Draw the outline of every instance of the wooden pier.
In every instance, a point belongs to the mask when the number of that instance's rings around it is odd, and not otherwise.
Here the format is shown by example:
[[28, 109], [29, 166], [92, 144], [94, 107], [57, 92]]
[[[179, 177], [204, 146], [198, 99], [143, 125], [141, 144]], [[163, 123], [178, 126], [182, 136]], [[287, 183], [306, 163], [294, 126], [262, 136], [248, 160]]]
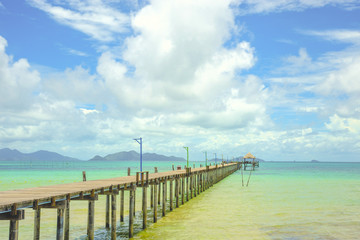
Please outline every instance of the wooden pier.
[[[147, 202], [148, 198], [148, 192], [150, 189], [150, 208], [153, 212], [153, 223], [157, 223], [157, 207], [161, 204], [162, 216], [165, 216], [167, 210], [171, 211], [200, 194], [214, 184], [241, 168], [241, 162], [202, 167], [194, 169], [189, 168], [158, 173], [156, 168], [155, 173], [143, 172], [137, 172], [136, 175], [107, 179], [86, 181], [86, 177], [83, 172], [84, 181], [75, 183], [63, 184], [25, 189], [0, 192], [0, 220], [5, 220], [9, 221], [9, 240], [17, 240], [20, 231], [19, 224], [25, 217], [25, 208], [30, 208], [34, 210], [34, 229], [33, 240], [40, 239], [41, 223], [41, 209], [57, 209], [57, 219], [56, 240], [68, 240], [70, 237], [70, 201], [88, 201], [88, 209], [87, 234], [89, 240], [94, 239], [95, 203], [99, 195], [106, 195], [106, 223], [105, 227], [111, 231], [111, 240], [116, 239], [117, 211], [117, 197], [120, 193], [120, 222], [124, 222], [124, 210], [125, 206], [124, 197], [125, 191], [129, 193], [129, 214], [128, 219], [129, 223], [128, 228], [129, 238], [133, 238], [134, 232], [135, 200], [135, 195], [137, 188], [142, 188], [142, 227], [144, 230], [147, 226], [147, 213], [149, 206]], [[167, 198], [169, 194], [169, 201]]]

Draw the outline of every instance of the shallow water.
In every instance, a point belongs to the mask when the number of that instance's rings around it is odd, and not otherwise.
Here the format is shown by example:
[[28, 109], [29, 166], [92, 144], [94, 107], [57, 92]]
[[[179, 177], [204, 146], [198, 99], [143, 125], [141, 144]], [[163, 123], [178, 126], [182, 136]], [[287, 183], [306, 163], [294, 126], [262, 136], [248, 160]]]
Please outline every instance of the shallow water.
[[[357, 239], [360, 234], [360, 163], [261, 163], [259, 169], [252, 173], [248, 187], [243, 187], [241, 171], [236, 172], [187, 203], [153, 224], [149, 213], [149, 226], [146, 231], [141, 231], [141, 216], [139, 212], [135, 228], [135, 239], [295, 239]], [[126, 174], [129, 163], [118, 162], [109, 164], [86, 163], [82, 166], [71, 166], [51, 170], [47, 169], [8, 166], [0, 169], [0, 190], [55, 184], [82, 180], [81, 171], [86, 168], [88, 179], [107, 178]], [[86, 239], [87, 203], [80, 201], [71, 201], [71, 239]], [[56, 226], [56, 211], [48, 210], [42, 210], [42, 239], [54, 239]], [[108, 239], [109, 233], [104, 229], [105, 215], [105, 197], [101, 195], [100, 200], [96, 202], [96, 218], [95, 222], [97, 239]], [[33, 228], [32, 210], [26, 210], [26, 219], [20, 222], [20, 234], [19, 239], [31, 239]], [[153, 166], [158, 166], [160, 171], [166, 171], [171, 169], [171, 163], [148, 163], [144, 169], [153, 172]], [[8, 239], [8, 222], [0, 221], [0, 239]], [[127, 232], [127, 224], [118, 224], [118, 239], [126, 238]], [[136, 208], [140, 211], [141, 190], [138, 190]], [[249, 175], [247, 170], [243, 179], [246, 185]], [[134, 172], [137, 167], [138, 163], [130, 163]]]

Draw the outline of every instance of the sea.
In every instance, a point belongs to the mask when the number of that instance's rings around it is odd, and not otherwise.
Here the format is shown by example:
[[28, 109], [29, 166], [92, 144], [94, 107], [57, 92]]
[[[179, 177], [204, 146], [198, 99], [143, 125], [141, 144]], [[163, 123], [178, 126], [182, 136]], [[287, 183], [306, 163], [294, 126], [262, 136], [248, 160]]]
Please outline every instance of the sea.
[[[156, 224], [152, 224], [152, 214], [149, 209], [148, 229], [141, 231], [141, 190], [136, 191], [136, 214], [134, 230], [135, 234], [134, 239], [282, 239], [293, 240], [312, 239], [360, 239], [360, 163], [263, 162], [253, 171], [237, 171], [172, 212], [168, 211], [165, 217], [160, 218]], [[139, 162], [42, 162], [34, 161], [32, 162], [0, 162], [0, 191], [59, 184], [82, 181], [82, 171], [86, 171], [87, 180], [103, 179], [128, 175], [126, 169], [130, 166], [132, 174], [139, 170]], [[87, 203], [83, 201], [71, 201], [70, 210], [70, 239], [86, 240], [87, 216]], [[95, 240], [110, 239], [110, 232], [105, 229], [105, 196], [100, 196], [95, 205]], [[56, 239], [56, 209], [42, 209], [41, 222], [41, 239]], [[19, 238], [25, 240], [33, 239], [33, 210], [26, 208], [25, 219], [20, 221]], [[144, 171], [154, 172], [154, 166], [160, 171], [168, 171], [179, 165], [184, 166], [182, 162], [145, 162], [142, 163]], [[124, 223], [119, 223], [119, 209], [118, 207], [117, 239], [127, 239], [128, 229], [127, 218]], [[0, 221], [0, 240], [8, 239], [9, 221]], [[128, 215], [128, 193], [125, 193], [125, 214]], [[191, 166], [198, 167], [205, 162], [190, 162]]]

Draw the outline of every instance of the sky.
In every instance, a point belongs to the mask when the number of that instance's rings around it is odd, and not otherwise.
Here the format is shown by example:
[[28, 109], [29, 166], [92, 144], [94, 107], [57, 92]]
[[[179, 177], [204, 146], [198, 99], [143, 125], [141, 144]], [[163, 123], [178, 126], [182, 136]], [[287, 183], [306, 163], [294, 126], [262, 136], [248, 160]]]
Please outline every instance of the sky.
[[210, 160], [217, 152], [217, 158], [230, 159], [250, 152], [259, 158], [271, 161], [360, 161], [360, 2], [356, 0], [174, 0], [0, 0], [0, 148], [18, 149], [23, 152], [46, 150], [85, 160], [121, 151], [139, 150], [139, 145], [133, 138], [143, 137], [143, 151], [186, 158], [185, 146], [189, 147], [190, 160], [204, 160], [205, 150]]

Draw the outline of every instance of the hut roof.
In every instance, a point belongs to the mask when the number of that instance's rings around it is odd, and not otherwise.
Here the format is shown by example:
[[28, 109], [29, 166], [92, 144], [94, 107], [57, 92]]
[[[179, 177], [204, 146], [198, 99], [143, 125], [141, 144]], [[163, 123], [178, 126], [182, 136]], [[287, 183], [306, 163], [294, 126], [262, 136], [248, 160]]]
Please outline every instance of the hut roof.
[[243, 157], [246, 159], [255, 159], [255, 155], [254, 157], [250, 152], [248, 153]]

